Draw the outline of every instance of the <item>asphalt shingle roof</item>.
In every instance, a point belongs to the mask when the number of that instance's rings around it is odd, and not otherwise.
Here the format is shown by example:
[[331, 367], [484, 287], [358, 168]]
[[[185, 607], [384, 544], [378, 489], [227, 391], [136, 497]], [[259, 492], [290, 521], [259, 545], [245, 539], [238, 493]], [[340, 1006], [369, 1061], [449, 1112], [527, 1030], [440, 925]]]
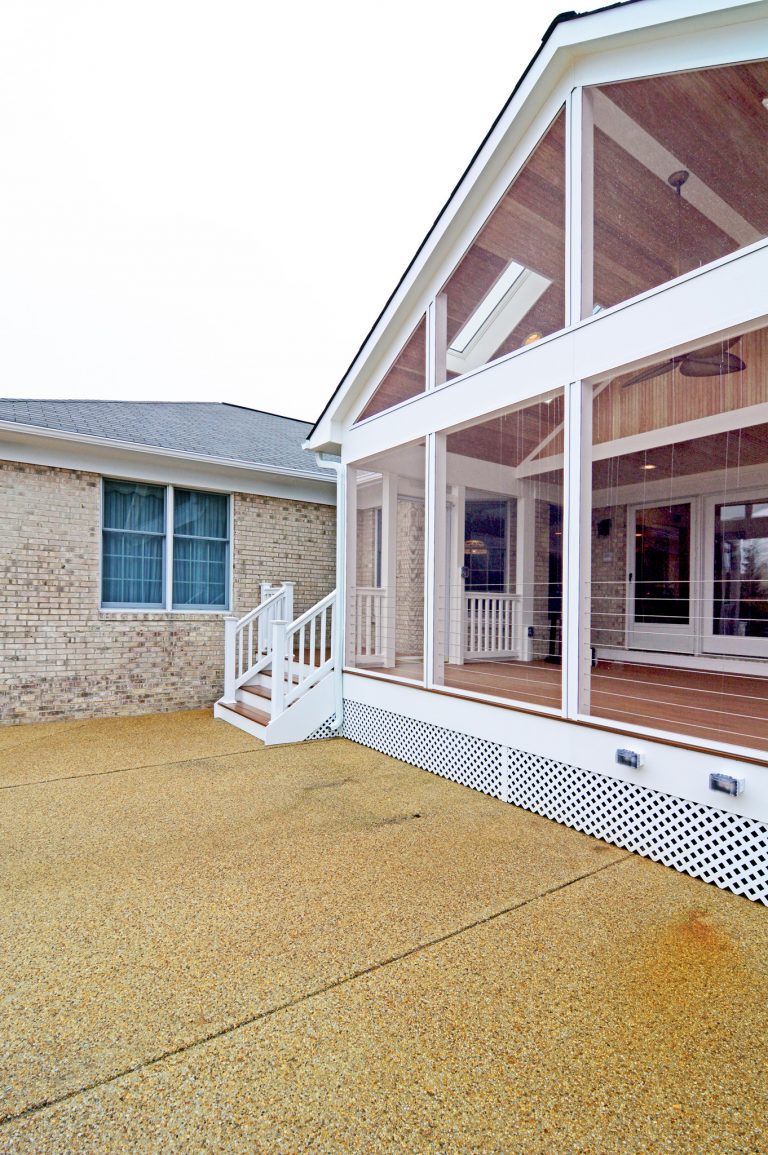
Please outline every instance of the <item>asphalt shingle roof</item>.
[[310, 423], [225, 403], [0, 399], [0, 420], [47, 429], [195, 454], [306, 473], [329, 482], [333, 476], [317, 466], [313, 455], [301, 449], [301, 445], [312, 427]]

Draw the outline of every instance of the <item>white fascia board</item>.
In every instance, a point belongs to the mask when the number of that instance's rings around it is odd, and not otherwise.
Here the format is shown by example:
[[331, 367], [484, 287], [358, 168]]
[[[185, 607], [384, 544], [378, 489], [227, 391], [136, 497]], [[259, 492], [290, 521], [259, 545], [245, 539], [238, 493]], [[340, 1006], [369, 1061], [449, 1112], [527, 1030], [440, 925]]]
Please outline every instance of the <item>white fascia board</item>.
[[[637, 728], [602, 729], [602, 720], [592, 719], [593, 725], [581, 725], [559, 718], [503, 708], [446, 693], [430, 692], [382, 679], [343, 674], [344, 698], [472, 736], [482, 735], [485, 740], [601, 774], [613, 779], [642, 785], [666, 794], [764, 821], [768, 820], [768, 776], [764, 767], [729, 758], [727, 750], [701, 739], [692, 743], [697, 749], [683, 749], [673, 744], [680, 736], [670, 734], [666, 743]], [[709, 787], [709, 772], [735, 773], [748, 779], [746, 793], [734, 798], [712, 793]], [[647, 758], [643, 767], [635, 771], [616, 764], [615, 749], [628, 745], [643, 750]], [[734, 756], [743, 759], [748, 751], [733, 747]], [[755, 757], [764, 760], [764, 752], [756, 751]]]
[[335, 483], [298, 471], [254, 465], [244, 462], [127, 443], [0, 420], [0, 459], [55, 468], [64, 468], [151, 482], [193, 486], [334, 505], [336, 500]]
[[576, 380], [601, 380], [688, 350], [728, 332], [745, 331], [768, 324], [768, 304], [762, 286], [768, 283], [768, 240], [758, 244], [604, 312], [510, 354], [487, 367], [439, 387], [349, 431], [343, 446], [343, 460], [364, 458], [417, 437], [488, 418]]
[[[592, 13], [557, 25], [457, 188], [420, 253], [347, 372], [335, 396], [308, 441], [312, 448], [338, 451], [348, 425], [351, 405], [362, 408], [361, 377], [369, 384], [374, 367], [388, 366], [398, 351], [391, 340], [393, 320], [403, 326], [404, 311], [414, 320], [446, 277], [444, 267], [435, 272], [436, 258], [459, 233], [461, 240], [450, 260], [457, 260], [515, 173], [508, 163], [513, 153], [523, 160], [536, 142], [528, 140], [533, 122], [540, 133], [539, 114], [546, 105], [553, 114], [575, 85], [681, 69], [752, 58], [764, 54], [748, 25], [768, 17], [768, 0], [648, 0]], [[505, 174], [499, 189], [498, 172]]]

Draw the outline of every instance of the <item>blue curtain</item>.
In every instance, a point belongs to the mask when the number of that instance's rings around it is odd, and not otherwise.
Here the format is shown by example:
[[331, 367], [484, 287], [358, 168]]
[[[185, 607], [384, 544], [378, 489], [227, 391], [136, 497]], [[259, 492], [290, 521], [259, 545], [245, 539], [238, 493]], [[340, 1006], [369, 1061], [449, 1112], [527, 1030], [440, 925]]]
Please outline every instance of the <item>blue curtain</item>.
[[162, 607], [163, 600], [165, 491], [162, 487], [104, 480], [104, 497], [102, 571], [102, 604], [109, 606], [133, 606]]
[[176, 489], [174, 495], [173, 607], [224, 608], [227, 603], [228, 508], [228, 498], [224, 495], [212, 494]]

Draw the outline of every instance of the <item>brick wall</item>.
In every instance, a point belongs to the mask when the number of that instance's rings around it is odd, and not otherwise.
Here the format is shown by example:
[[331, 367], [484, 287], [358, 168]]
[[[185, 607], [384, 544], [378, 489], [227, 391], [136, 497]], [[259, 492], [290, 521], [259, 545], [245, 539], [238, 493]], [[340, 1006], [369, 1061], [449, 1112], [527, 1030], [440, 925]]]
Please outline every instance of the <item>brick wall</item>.
[[[593, 646], [624, 648], [626, 633], [626, 602], [627, 506], [612, 506], [594, 509], [592, 515], [592, 543], [591, 606], [592, 610], [591, 639]], [[604, 536], [598, 536], [598, 526], [601, 522]]]
[[[99, 611], [100, 529], [100, 477], [90, 473], [0, 461], [0, 723], [139, 713], [209, 706], [221, 694], [223, 683], [223, 615], [122, 611], [105, 613]], [[296, 613], [331, 591], [335, 583], [335, 509], [329, 506], [237, 493], [234, 498], [234, 613], [243, 613], [258, 603], [260, 581], [294, 580]]]
[[401, 656], [422, 655], [424, 647], [424, 590], [425, 508], [423, 502], [399, 497], [397, 504], [396, 591], [396, 655]]

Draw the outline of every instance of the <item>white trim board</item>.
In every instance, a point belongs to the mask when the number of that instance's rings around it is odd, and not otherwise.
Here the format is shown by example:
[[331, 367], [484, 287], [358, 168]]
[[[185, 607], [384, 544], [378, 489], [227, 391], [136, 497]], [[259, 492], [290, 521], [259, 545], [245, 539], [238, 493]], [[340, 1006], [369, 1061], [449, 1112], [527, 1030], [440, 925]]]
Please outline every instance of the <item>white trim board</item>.
[[119, 476], [125, 479], [255, 494], [335, 506], [336, 496], [334, 483], [287, 471], [271, 471], [248, 464], [158, 450], [149, 447], [133, 446], [105, 440], [86, 440], [75, 436], [59, 437], [50, 430], [30, 432], [14, 423], [0, 423], [0, 460]]
[[[634, 728], [603, 729], [611, 724], [600, 719], [585, 719], [591, 725], [581, 725], [565, 719], [520, 711], [515, 711], [437, 691], [428, 691], [374, 677], [344, 673], [344, 697], [458, 732], [593, 771], [615, 779], [643, 785], [663, 793], [768, 822], [768, 768], [732, 759], [723, 750], [690, 750], [674, 745], [674, 736], [667, 742]], [[722, 772], [746, 778], [746, 792], [735, 798], [709, 790], [709, 773]], [[637, 771], [618, 765], [615, 760], [616, 749], [627, 745], [646, 754], [646, 764]], [[703, 740], [695, 745], [708, 746]]]

